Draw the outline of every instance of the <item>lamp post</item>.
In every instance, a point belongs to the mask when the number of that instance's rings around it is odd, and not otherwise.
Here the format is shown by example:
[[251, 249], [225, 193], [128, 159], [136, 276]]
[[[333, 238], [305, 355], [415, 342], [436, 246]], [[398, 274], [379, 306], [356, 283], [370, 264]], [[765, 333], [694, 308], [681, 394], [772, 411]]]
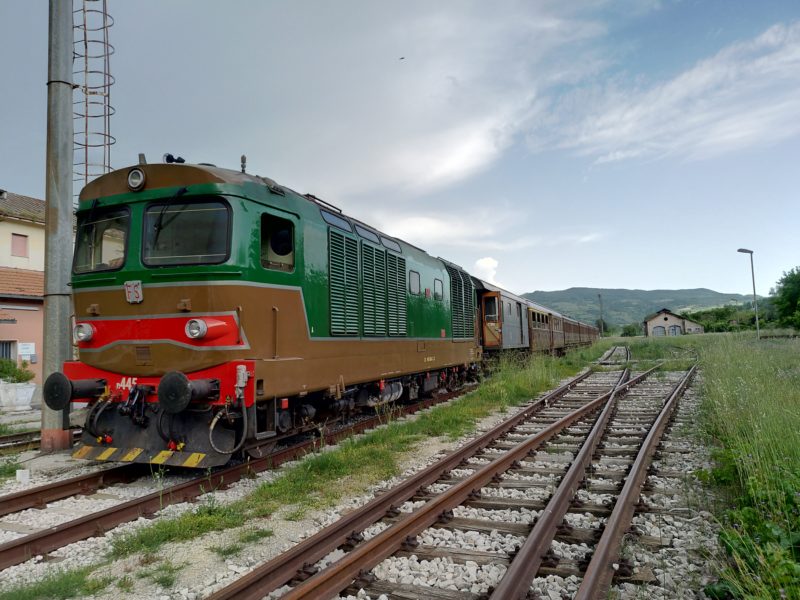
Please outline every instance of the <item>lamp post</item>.
[[757, 335], [757, 339], [760, 339], [759, 319], [758, 312], [757, 300], [754, 275], [753, 256], [753, 250], [741, 248], [736, 251], [740, 253], [750, 254], [751, 271], [753, 290], [753, 298], [755, 313]]

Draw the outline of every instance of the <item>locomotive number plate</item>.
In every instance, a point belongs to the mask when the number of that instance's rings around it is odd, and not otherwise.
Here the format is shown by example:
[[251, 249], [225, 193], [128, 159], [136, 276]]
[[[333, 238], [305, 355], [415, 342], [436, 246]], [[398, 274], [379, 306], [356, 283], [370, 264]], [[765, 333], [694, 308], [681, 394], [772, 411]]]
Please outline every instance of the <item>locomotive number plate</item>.
[[126, 281], [124, 284], [126, 298], [127, 302], [133, 304], [143, 302], [143, 289], [141, 280], [134, 280], [132, 281]]

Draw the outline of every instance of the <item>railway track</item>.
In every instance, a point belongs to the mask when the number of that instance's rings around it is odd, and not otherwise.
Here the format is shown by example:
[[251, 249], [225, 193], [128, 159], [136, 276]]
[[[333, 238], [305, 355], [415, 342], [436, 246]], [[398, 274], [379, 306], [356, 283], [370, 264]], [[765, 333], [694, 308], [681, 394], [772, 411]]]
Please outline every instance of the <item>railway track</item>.
[[[349, 436], [375, 427], [385, 422], [386, 417], [377, 415], [327, 433], [320, 438], [312, 438], [270, 452], [259, 458], [255, 458], [159, 490], [48, 528], [33, 532], [0, 545], [0, 570], [24, 562], [37, 555], [42, 555], [77, 541], [100, 535], [118, 525], [143, 517], [150, 517], [163, 508], [175, 503], [191, 501], [210, 490], [225, 489], [240, 479], [273, 468], [302, 456], [322, 445], [333, 444]], [[29, 509], [46, 509], [47, 504], [75, 496], [94, 493], [120, 483], [130, 483], [142, 477], [152, 475], [147, 465], [126, 464], [36, 487], [0, 497], [0, 518]], [[453, 393], [445, 394], [410, 405], [399, 407], [399, 414], [410, 414], [448, 400], [473, 388], [471, 386]]]
[[[17, 452], [24, 450], [31, 450], [40, 448], [41, 435], [40, 430], [35, 431], [21, 432], [0, 436], [0, 454], [7, 454]], [[74, 442], [80, 439], [81, 431], [77, 429], [72, 432]]]
[[617, 559], [621, 535], [628, 529], [652, 457], [678, 399], [694, 372], [653, 376], [655, 368], [629, 379], [628, 372], [601, 372], [582, 376], [543, 398], [493, 430], [324, 529], [212, 595], [213, 600], [259, 598], [279, 588], [285, 598], [329, 598], [340, 593], [357, 594], [361, 589], [374, 598], [384, 593], [389, 598], [477, 599], [490, 593], [492, 598], [523, 598], [538, 586], [537, 578], [555, 573], [570, 580], [577, 598], [603, 597], [614, 574], [625, 575], [625, 565]]
[[627, 346], [614, 346], [607, 351], [597, 362], [602, 365], [618, 365], [630, 362], [631, 358], [630, 348]]

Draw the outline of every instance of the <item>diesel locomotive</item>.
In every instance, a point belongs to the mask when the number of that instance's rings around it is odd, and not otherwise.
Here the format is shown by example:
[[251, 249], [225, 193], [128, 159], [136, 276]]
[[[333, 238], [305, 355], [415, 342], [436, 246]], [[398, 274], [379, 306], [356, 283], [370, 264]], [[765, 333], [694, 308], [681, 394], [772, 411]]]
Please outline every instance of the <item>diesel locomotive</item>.
[[442, 388], [454, 388], [476, 375], [484, 352], [516, 347], [555, 352], [594, 340], [597, 331], [470, 276], [464, 269], [343, 214], [339, 209], [310, 194], [303, 195], [264, 177], [207, 165], [142, 164], [114, 171], [93, 181], [81, 191], [72, 278], [75, 317], [73, 335], [79, 358], [48, 377], [43, 388], [46, 405], [55, 410], [83, 403], [85, 415], [82, 439], [72, 456], [85, 459], [160, 464], [202, 468], [224, 464], [234, 455], [260, 453], [273, 440], [397, 400], [410, 400]]

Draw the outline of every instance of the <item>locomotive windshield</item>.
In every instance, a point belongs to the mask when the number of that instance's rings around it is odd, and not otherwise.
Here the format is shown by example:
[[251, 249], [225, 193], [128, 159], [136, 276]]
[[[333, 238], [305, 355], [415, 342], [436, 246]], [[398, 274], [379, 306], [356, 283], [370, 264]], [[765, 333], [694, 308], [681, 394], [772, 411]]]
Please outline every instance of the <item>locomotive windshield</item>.
[[78, 226], [73, 271], [77, 274], [120, 269], [125, 262], [126, 242], [129, 227], [129, 212], [127, 208], [118, 208], [107, 210], [92, 208], [78, 214]]
[[226, 203], [218, 200], [162, 203], [150, 205], [146, 210], [144, 222], [143, 259], [144, 265], [155, 266], [198, 264], [218, 264], [227, 260], [229, 252], [229, 209]]

